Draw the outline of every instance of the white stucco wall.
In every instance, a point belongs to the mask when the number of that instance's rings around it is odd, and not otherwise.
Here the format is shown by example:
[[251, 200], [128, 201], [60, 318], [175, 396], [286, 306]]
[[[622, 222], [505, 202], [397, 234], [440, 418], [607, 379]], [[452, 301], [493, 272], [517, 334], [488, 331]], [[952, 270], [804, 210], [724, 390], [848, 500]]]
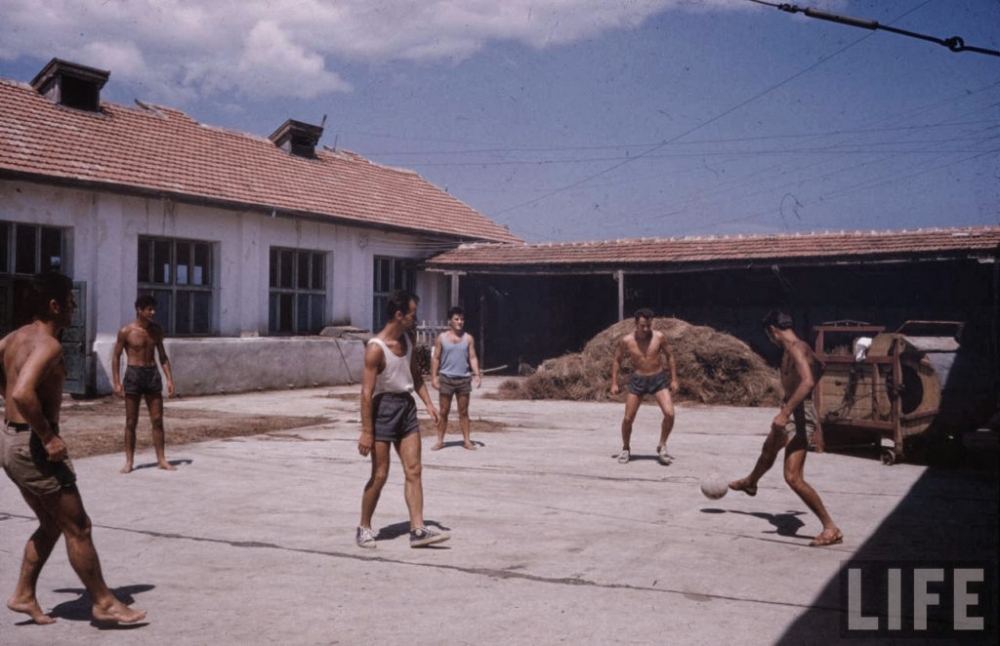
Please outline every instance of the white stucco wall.
[[[108, 192], [48, 186], [18, 181], [0, 181], [0, 219], [67, 228], [67, 251], [63, 271], [77, 281], [87, 282], [87, 335], [93, 349], [94, 385], [99, 394], [110, 392], [110, 360], [117, 329], [134, 318], [134, 301], [137, 291], [138, 236], [147, 235], [208, 242], [213, 244], [213, 338], [168, 339], [176, 382], [184, 384], [186, 394], [245, 391], [274, 387], [321, 385], [347, 382], [347, 372], [360, 371], [361, 359], [352, 354], [352, 343], [305, 337], [267, 338], [269, 251], [274, 246], [326, 252], [326, 322], [371, 329], [374, 256], [422, 259], [431, 247], [421, 237], [296, 218], [178, 203], [165, 199], [124, 196]], [[447, 308], [448, 280], [438, 274], [420, 273], [417, 278], [421, 320], [443, 319]], [[341, 374], [335, 366], [342, 364], [341, 350], [350, 368]], [[330, 376], [322, 378], [322, 366], [327, 366]]]

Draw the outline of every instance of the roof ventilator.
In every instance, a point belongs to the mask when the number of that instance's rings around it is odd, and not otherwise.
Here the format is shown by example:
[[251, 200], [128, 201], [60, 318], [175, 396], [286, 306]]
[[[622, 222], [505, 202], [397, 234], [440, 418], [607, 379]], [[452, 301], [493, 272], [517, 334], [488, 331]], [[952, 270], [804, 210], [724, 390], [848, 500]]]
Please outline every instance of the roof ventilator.
[[278, 147], [296, 156], [307, 158], [315, 158], [315, 149], [323, 133], [323, 127], [309, 124], [289, 119], [268, 138]]
[[31, 86], [37, 91], [59, 105], [98, 113], [100, 105], [100, 92], [110, 76], [110, 72], [96, 69], [75, 63], [53, 58], [31, 82]]

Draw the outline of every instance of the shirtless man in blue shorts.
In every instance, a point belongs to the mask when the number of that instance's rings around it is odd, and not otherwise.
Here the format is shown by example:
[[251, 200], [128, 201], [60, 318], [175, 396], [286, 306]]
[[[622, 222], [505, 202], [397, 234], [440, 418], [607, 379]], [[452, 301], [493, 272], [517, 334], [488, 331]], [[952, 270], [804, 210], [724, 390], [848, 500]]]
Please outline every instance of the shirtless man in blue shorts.
[[[615, 395], [619, 392], [618, 379], [621, 360], [627, 353], [631, 360], [632, 370], [625, 403], [626, 407], [621, 429], [623, 447], [618, 459], [619, 464], [627, 464], [630, 459], [630, 439], [634, 420], [644, 395], [649, 394], [654, 396], [663, 414], [657, 456], [662, 465], [670, 465], [674, 458], [667, 451], [666, 444], [673, 427], [675, 416], [671, 392], [676, 392], [678, 385], [676, 374], [675, 360], [663, 333], [652, 329], [653, 311], [643, 308], [635, 312], [635, 331], [623, 337], [618, 344], [612, 365], [610, 394]], [[670, 376], [668, 380], [664, 371], [668, 365]]]
[[[163, 344], [164, 335], [162, 327], [154, 321], [156, 301], [152, 295], [142, 295], [135, 301], [136, 319], [119, 330], [112, 358], [112, 382], [115, 395], [124, 397], [126, 406], [125, 448], [126, 462], [120, 473], [129, 474], [133, 469], [136, 440], [136, 430], [141, 400], [145, 398], [152, 428], [152, 437], [159, 469], [173, 471], [177, 469], [165, 458], [165, 434], [163, 420], [163, 387], [157, 364], [157, 355], [167, 381], [167, 397], [174, 396], [174, 386], [170, 365]], [[123, 351], [128, 358], [124, 380], [120, 379], [120, 362]]]
[[390, 296], [385, 309], [389, 319], [383, 329], [366, 344], [361, 396], [361, 418], [362, 428], [358, 444], [359, 453], [363, 456], [371, 455], [371, 475], [364, 488], [362, 499], [361, 519], [356, 531], [356, 544], [363, 548], [376, 548], [376, 534], [370, 525], [381, 493], [388, 477], [391, 450], [394, 445], [404, 470], [404, 495], [410, 518], [410, 547], [421, 547], [449, 540], [450, 534], [424, 525], [421, 450], [421, 438], [413, 392], [417, 393], [437, 426], [440, 420], [418, 367], [412, 360], [413, 341], [411, 331], [416, 323], [418, 297], [405, 291], [395, 291]]
[[785, 399], [774, 419], [755, 466], [747, 477], [731, 482], [729, 488], [756, 496], [759, 479], [772, 467], [780, 450], [784, 448], [784, 479], [789, 486], [821, 521], [824, 530], [811, 541], [811, 546], [824, 546], [842, 543], [843, 535], [828, 513], [819, 495], [804, 479], [804, 465], [809, 443], [818, 423], [817, 415], [812, 399], [813, 390], [821, 371], [821, 363], [807, 343], [799, 339], [794, 331], [791, 316], [773, 310], [762, 320], [762, 327], [769, 340], [783, 350], [780, 373]]
[[[72, 293], [72, 280], [60, 274], [45, 274], [36, 277], [30, 284], [36, 318], [0, 340], [0, 394], [5, 398], [5, 419], [0, 431], [0, 464], [38, 519], [39, 526], [26, 543], [15, 590], [6, 603], [10, 610], [28, 615], [37, 624], [51, 624], [56, 620], [42, 611], [36, 596], [37, 583], [42, 570], [60, 537], [64, 536], [69, 562], [89, 593], [92, 617], [97, 622], [132, 624], [144, 620], [146, 612], [128, 607], [117, 599], [107, 586], [92, 538], [92, 523], [84, 508], [67, 446], [59, 434], [59, 421], [66, 371], [62, 347], [58, 339], [59, 332], [71, 322], [76, 305]], [[6, 629], [4, 644], [18, 639]]]

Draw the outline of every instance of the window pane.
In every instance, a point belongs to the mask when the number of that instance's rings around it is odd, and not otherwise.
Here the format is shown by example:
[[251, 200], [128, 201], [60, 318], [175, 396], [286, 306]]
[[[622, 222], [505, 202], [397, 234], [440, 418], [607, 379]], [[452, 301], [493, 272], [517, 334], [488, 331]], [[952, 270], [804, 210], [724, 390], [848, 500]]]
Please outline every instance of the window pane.
[[297, 315], [297, 326], [295, 331], [299, 333], [305, 333], [309, 332], [309, 296], [304, 294], [299, 294], [296, 299]]
[[298, 252], [297, 257], [298, 264], [297, 269], [297, 287], [300, 289], [309, 289], [310, 272], [309, 261], [311, 254], [308, 252]]
[[293, 331], [293, 294], [278, 294], [280, 305], [278, 331], [289, 333]]
[[375, 264], [376, 282], [375, 291], [379, 292], [386, 293], [391, 291], [391, 259], [380, 258], [375, 260]]
[[310, 306], [309, 332], [317, 333], [324, 327], [326, 322], [325, 309], [325, 296], [313, 295], [309, 297], [311, 305]]
[[5, 222], [0, 222], [0, 273], [6, 273], [10, 271], [9, 257], [10, 241], [10, 224]]
[[193, 319], [191, 332], [195, 334], [207, 334], [211, 333], [211, 293], [207, 292], [192, 292]]
[[211, 285], [211, 249], [210, 245], [201, 243], [202, 244], [194, 244], [194, 259], [192, 273], [190, 280], [192, 285]]
[[325, 288], [325, 255], [321, 253], [314, 253], [312, 256], [312, 280], [311, 285], [312, 289], [320, 290]]
[[171, 245], [169, 241], [161, 240], [155, 240], [153, 243], [153, 282], [160, 284], [170, 284], [171, 280], [170, 261], [170, 257]]
[[175, 320], [175, 327], [174, 329], [176, 334], [190, 334], [192, 330], [191, 325], [192, 313], [191, 304], [191, 292], [183, 291], [177, 291], [175, 298], [176, 309]]
[[279, 286], [283, 288], [292, 288], [294, 276], [293, 268], [294, 256], [292, 251], [288, 250], [280, 250], [280, 272], [279, 277], [280, 279]]
[[279, 286], [279, 250], [273, 247], [270, 250], [269, 275], [269, 287], [274, 288]]
[[178, 242], [175, 247], [176, 259], [176, 283], [180, 285], [184, 285], [189, 283], [189, 270], [191, 251], [191, 247], [190, 243]]
[[154, 290], [152, 293], [156, 301], [156, 314], [154, 319], [168, 333], [172, 332], [174, 328], [170, 323], [172, 314], [172, 300], [170, 291], [162, 290]]
[[137, 279], [139, 283], [147, 283], [151, 282], [151, 275], [150, 271], [151, 263], [152, 244], [150, 240], [145, 238], [139, 238], [137, 264], [138, 274]]
[[41, 227], [41, 271], [62, 271], [62, 230], [52, 227]]
[[269, 332], [274, 333], [278, 332], [279, 330], [280, 303], [279, 294], [275, 293], [271, 293], [269, 297]]
[[37, 227], [30, 225], [18, 225], [16, 231], [15, 272], [25, 274], [36, 274], [37, 270], [35, 258], [37, 239]]

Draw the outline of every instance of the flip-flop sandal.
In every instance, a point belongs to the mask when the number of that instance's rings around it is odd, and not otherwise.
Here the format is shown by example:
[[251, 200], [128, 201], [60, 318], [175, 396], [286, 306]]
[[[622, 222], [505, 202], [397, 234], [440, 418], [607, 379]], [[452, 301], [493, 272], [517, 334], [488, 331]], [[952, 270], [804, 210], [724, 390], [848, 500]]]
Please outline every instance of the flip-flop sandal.
[[821, 534], [812, 540], [809, 545], [812, 547], [820, 547], [833, 545], [843, 543], [843, 533], [838, 530], [832, 538], [830, 538], [825, 529]]
[[738, 486], [734, 483], [730, 483], [729, 488], [735, 491], [741, 491], [752, 497], [757, 495], [757, 485], [746, 484]]

